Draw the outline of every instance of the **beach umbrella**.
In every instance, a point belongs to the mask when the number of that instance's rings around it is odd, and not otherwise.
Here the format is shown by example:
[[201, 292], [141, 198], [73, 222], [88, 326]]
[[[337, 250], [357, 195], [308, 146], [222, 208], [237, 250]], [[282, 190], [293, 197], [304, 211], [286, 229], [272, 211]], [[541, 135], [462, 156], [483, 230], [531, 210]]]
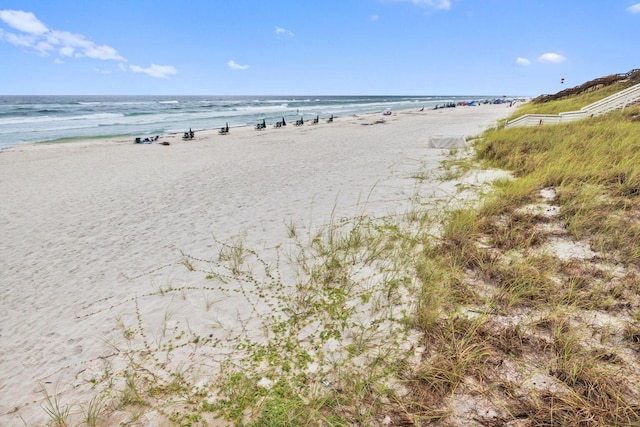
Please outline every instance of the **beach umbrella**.
[[282, 126], [286, 126], [285, 120], [283, 116], [282, 122]]

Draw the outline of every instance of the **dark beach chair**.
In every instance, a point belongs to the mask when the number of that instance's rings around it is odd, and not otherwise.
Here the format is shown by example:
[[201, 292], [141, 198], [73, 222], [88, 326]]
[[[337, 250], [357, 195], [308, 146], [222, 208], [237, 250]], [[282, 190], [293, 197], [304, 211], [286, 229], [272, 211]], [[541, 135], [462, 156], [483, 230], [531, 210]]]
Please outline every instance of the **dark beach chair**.
[[319, 116], [318, 116], [314, 119], [313, 120], [313, 124], [315, 124], [319, 123]]
[[135, 143], [138, 144], [142, 143], [142, 141], [140, 137], [136, 137], [135, 140], [134, 144]]
[[184, 140], [193, 139], [195, 135], [195, 132], [192, 131], [190, 127], [189, 131], [184, 133], [183, 138]]
[[228, 122], [227, 122], [225, 127], [222, 127], [219, 132], [219, 134], [224, 135], [228, 134], [229, 132]]
[[328, 123], [332, 123], [334, 118], [333, 113], [327, 121]]
[[262, 130], [266, 128], [266, 121], [263, 119], [262, 123], [258, 123], [256, 126], [257, 131], [258, 130]]
[[300, 126], [304, 124], [304, 121], [302, 115], [301, 118], [298, 120], [296, 120], [295, 126]]

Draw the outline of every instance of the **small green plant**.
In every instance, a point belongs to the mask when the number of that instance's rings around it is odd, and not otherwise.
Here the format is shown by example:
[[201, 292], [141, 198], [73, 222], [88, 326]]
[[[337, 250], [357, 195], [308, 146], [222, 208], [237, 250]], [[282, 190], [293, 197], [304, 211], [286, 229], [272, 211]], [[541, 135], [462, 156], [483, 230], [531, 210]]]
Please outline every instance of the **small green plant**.
[[87, 426], [92, 427], [97, 426], [101, 415], [105, 408], [105, 404], [103, 396], [99, 395], [95, 395], [89, 402], [86, 407], [87, 408], [83, 407], [84, 418]]
[[56, 388], [52, 396], [41, 383], [40, 385], [40, 390], [44, 398], [43, 408], [50, 420], [52, 425], [56, 427], [65, 427], [69, 426], [68, 419], [70, 412], [70, 406], [61, 404], [59, 400], [59, 394]]

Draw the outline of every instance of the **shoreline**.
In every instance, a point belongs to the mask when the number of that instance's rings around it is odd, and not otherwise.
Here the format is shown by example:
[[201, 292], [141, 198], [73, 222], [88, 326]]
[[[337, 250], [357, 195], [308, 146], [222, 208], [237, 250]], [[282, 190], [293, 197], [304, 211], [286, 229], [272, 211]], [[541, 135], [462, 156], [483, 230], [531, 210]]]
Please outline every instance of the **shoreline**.
[[[183, 141], [180, 133], [158, 139], [172, 145], [156, 149], [159, 144], [137, 144], [124, 140], [82, 141], [60, 144], [40, 144], [6, 149], [0, 157], [0, 190], [9, 200], [0, 207], [4, 240], [0, 248], [0, 256], [9, 262], [0, 279], [5, 295], [1, 317], [2, 372], [11, 372], [1, 381], [0, 422], [11, 424], [23, 417], [29, 424], [46, 421], [37, 384], [60, 384], [65, 399], [80, 399], [105, 368], [106, 342], [123, 342], [120, 324], [131, 325], [142, 315], [153, 334], [165, 313], [157, 298], [143, 296], [170, 287], [191, 286], [201, 281], [184, 268], [184, 254], [208, 260], [221, 251], [220, 242], [241, 242], [247, 247], [273, 255], [274, 249], [288, 240], [287, 229], [295, 226], [309, 240], [316, 230], [328, 223], [364, 214], [374, 216], [399, 215], [405, 212], [414, 194], [436, 198], [449, 197], [456, 189], [437, 182], [437, 170], [446, 150], [427, 149], [429, 135], [475, 135], [511, 111], [503, 104], [417, 112], [402, 110], [384, 118], [380, 113], [340, 117], [330, 124], [325, 122], [258, 131], [249, 126], [231, 128], [230, 135], [218, 135], [218, 129], [196, 132], [196, 139]], [[238, 316], [246, 316], [236, 298], [225, 292], [210, 296], [214, 308], [205, 312], [187, 305], [183, 314], [191, 329], [201, 336], [222, 333], [207, 326], [215, 320], [230, 330], [238, 326]], [[430, 179], [418, 183], [410, 176], [424, 166]]]
[[[73, 114], [73, 103], [52, 103], [52, 111], [67, 110], [68, 117], [64, 115], [26, 117], [24, 123], [11, 127], [11, 118], [0, 126], [0, 130], [5, 136], [4, 142], [0, 143], [0, 150], [16, 145], [65, 142], [69, 140], [114, 139], [144, 137], [151, 135], [179, 133], [190, 127], [196, 130], [217, 129], [229, 122], [231, 128], [251, 126], [264, 119], [274, 123], [284, 117], [293, 122], [302, 116], [308, 119], [318, 115], [344, 117], [355, 114], [378, 114], [388, 107], [395, 111], [406, 111], [423, 108], [431, 109], [440, 104], [468, 104], [467, 97], [394, 97], [364, 96], [360, 97], [302, 97], [305, 99], [264, 97], [241, 99], [230, 98], [231, 105], [227, 105], [219, 99], [207, 97], [179, 97], [180, 101], [159, 101], [159, 97], [139, 98], [115, 97], [111, 100], [97, 97], [95, 102], [78, 102], [77, 105], [89, 105], [94, 107], [86, 111], [78, 110], [76, 121]], [[496, 97], [482, 97], [478, 103], [496, 102]], [[47, 123], [51, 120], [57, 124], [51, 129], [44, 128], [38, 123]], [[175, 108], [158, 107], [156, 106], [181, 105]], [[143, 118], [136, 124], [136, 118]], [[125, 105], [118, 105], [121, 100]], [[23, 130], [16, 134], [17, 129]], [[34, 114], [43, 112], [38, 110]]]

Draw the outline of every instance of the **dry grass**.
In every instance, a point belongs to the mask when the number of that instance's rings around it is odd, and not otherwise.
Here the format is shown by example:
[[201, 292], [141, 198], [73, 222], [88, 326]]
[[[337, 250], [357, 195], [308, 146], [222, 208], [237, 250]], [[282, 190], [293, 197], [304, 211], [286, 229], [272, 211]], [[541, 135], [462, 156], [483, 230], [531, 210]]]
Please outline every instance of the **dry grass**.
[[[640, 113], [640, 106], [598, 118], [566, 125], [490, 131], [476, 144], [477, 159], [492, 167], [506, 168], [514, 173], [515, 180], [496, 182], [495, 191], [483, 198], [478, 206], [452, 212], [445, 221], [439, 245], [430, 244], [428, 254], [433, 271], [447, 270], [447, 274], [434, 274], [426, 298], [430, 300], [434, 288], [467, 289], [464, 299], [450, 299], [439, 308], [448, 307], [437, 320], [418, 312], [417, 319], [429, 318], [429, 322], [417, 322], [424, 330], [425, 356], [422, 364], [409, 377], [413, 398], [425, 417], [441, 415], [435, 425], [481, 425], [624, 426], [640, 424], [638, 353], [638, 316], [640, 309], [638, 286], [640, 206], [638, 183], [640, 168], [636, 118]], [[474, 323], [471, 333], [442, 335], [443, 315], [454, 316], [457, 323]], [[460, 402], [473, 402], [457, 413]]]

